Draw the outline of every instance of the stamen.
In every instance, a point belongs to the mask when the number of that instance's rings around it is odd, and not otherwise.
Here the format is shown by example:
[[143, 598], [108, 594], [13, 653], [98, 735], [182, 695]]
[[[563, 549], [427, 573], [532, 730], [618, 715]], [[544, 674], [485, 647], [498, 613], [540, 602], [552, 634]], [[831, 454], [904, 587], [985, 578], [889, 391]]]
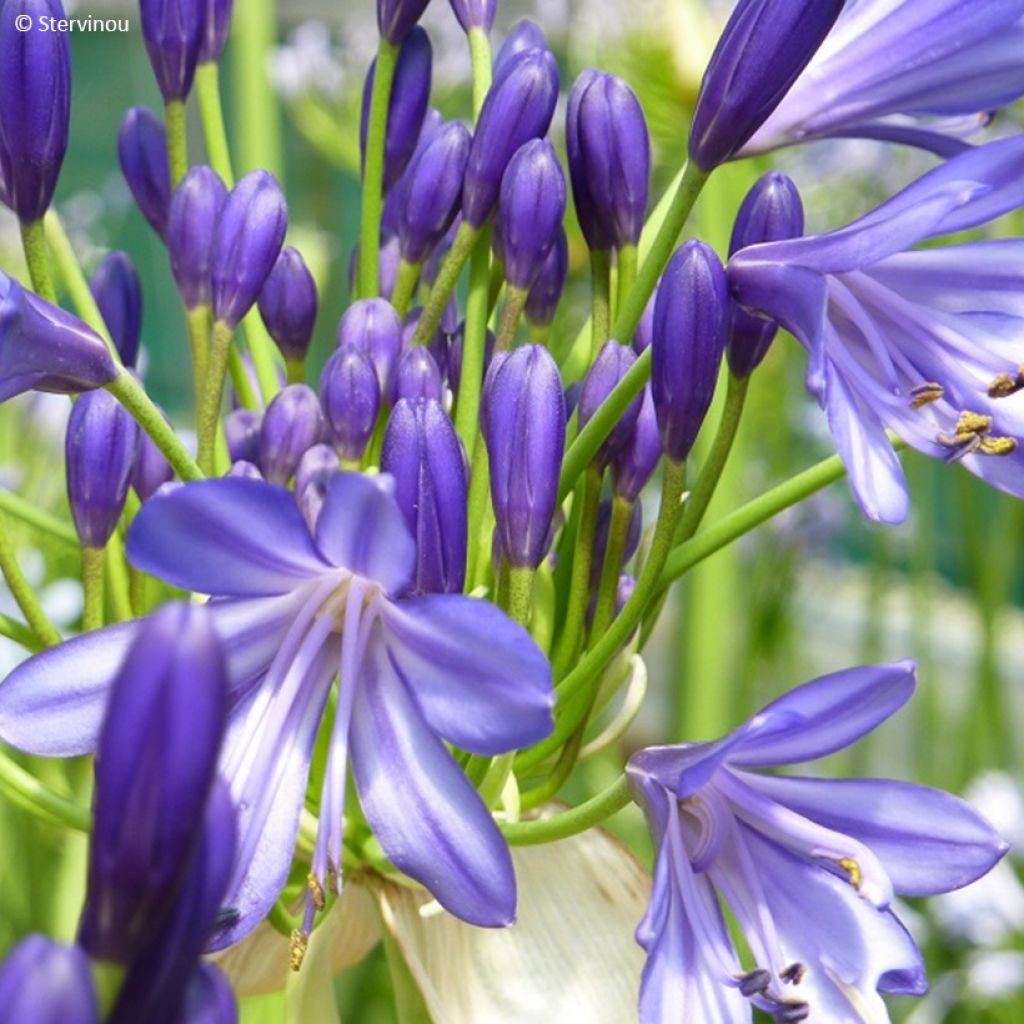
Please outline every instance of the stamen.
[[850, 885], [855, 889], [859, 891], [863, 881], [861, 869], [856, 861], [850, 858], [843, 858], [838, 861], [839, 867], [847, 872]]
[[776, 1016], [779, 1024], [797, 1024], [808, 1019], [810, 1015], [810, 1007], [808, 1003], [804, 1002], [786, 1002], [781, 1004]]
[[990, 398], [997, 399], [1009, 397], [1024, 389], [1024, 366], [1014, 376], [1007, 373], [999, 373], [990, 384], [987, 393]]
[[309, 935], [300, 929], [294, 929], [291, 934], [290, 947], [290, 966], [292, 971], [296, 972], [300, 971], [306, 954], [308, 949], [309, 939]]
[[739, 991], [746, 998], [765, 993], [771, 984], [771, 973], [767, 970], [760, 968], [756, 968], [743, 975], [739, 976]]
[[942, 385], [935, 382], [925, 382], [911, 389], [911, 407], [915, 410], [942, 399], [945, 393]]
[[317, 912], [322, 912], [326, 906], [324, 888], [316, 874], [310, 872], [307, 877], [307, 882], [312, 898], [313, 904]]
[[987, 434], [991, 431], [993, 423], [992, 417], [966, 410], [961, 412], [955, 427], [955, 438], [961, 440], [972, 435], [977, 436]]
[[1015, 452], [1018, 446], [1018, 441], [1014, 438], [1005, 436], [980, 438], [978, 448], [981, 454], [999, 457], [1007, 456]]
[[336, 896], [340, 895], [341, 889], [341, 879], [338, 867], [331, 861], [328, 866], [327, 878], [329, 891]]
[[781, 979], [789, 984], [798, 985], [804, 980], [807, 974], [807, 968], [805, 964], [797, 962], [786, 967], [780, 974]]

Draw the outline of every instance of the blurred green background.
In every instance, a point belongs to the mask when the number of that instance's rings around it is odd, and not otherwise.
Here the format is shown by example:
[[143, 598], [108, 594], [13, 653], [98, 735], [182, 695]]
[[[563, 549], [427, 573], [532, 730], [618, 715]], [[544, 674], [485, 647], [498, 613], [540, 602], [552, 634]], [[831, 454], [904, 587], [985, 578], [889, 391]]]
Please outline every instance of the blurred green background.
[[[928, 957], [934, 992], [924, 1004], [895, 1005], [894, 1017], [917, 1024], [1008, 1024], [1024, 1020], [1024, 888], [1020, 882], [1024, 819], [1020, 754], [1024, 668], [1024, 505], [1002, 497], [965, 473], [911, 454], [905, 458], [914, 498], [911, 518], [902, 528], [874, 528], [863, 520], [842, 482], [699, 566], [676, 593], [644, 654], [652, 678], [646, 706], [620, 751], [583, 764], [566, 795], [575, 800], [599, 789], [621, 768], [623, 754], [644, 743], [713, 737], [789, 686], [851, 664], [912, 656], [919, 661], [921, 688], [911, 707], [827, 771], [903, 776], [971, 795], [1015, 848], [990, 879], [966, 892], [908, 908], [908, 918]], [[291, 242], [303, 250], [321, 284], [321, 310], [312, 373], [329, 352], [338, 318], [348, 302], [346, 270], [358, 223], [356, 120], [363, 76], [375, 42], [372, 1], [281, 3], [275, 27], [271, 0], [237, 0], [249, 27], [231, 38], [222, 72], [236, 172], [265, 164], [282, 176], [290, 200]], [[75, 78], [71, 146], [56, 200], [88, 271], [110, 247], [128, 250], [143, 276], [146, 386], [173, 417], [184, 423], [191, 388], [185, 325], [163, 247], [134, 207], [118, 170], [116, 140], [121, 116], [130, 105], [160, 105], [138, 30], [136, 5], [85, 0], [77, 13], [131, 18], [129, 34], [76, 34], [72, 40]], [[655, 197], [682, 162], [689, 114], [703, 66], [729, 4], [705, 0], [502, 0], [498, 36], [519, 16], [532, 16], [548, 30], [567, 88], [578, 71], [593, 62], [624, 75], [638, 91], [648, 114], [655, 150]], [[690, 228], [723, 251], [744, 190], [771, 164], [789, 172], [804, 193], [810, 231], [831, 228], [863, 212], [932, 165], [924, 155], [853, 142], [824, 144], [721, 170], [703, 195]], [[737, 446], [708, 521], [830, 452], [823, 419], [803, 388], [804, 353], [789, 339], [781, 339], [755, 379]], [[80, 900], [83, 845], [0, 803], [0, 953], [27, 930], [72, 934]], [[0, 409], [0, 483], [62, 514], [61, 405], [33, 398]], [[446, 2], [435, 0], [425, 18], [436, 46], [434, 102], [449, 116], [469, 116], [468, 52]], [[336, 982], [342, 1020], [372, 1024], [391, 1020], [387, 973], [379, 953]], [[56, 619], [70, 624], [77, 613], [74, 555], [35, 552], [33, 537], [19, 534], [26, 562]], [[553, 338], [570, 339], [587, 313], [586, 251], [570, 216], [574, 271]], [[21, 272], [16, 225], [0, 218], [0, 268]], [[638, 811], [618, 815], [612, 827], [646, 858], [646, 841]], [[270, 997], [245, 1006], [246, 1022], [284, 1020], [284, 998]], [[197, 117], [191, 110], [190, 151], [194, 160], [203, 152]], [[18, 654], [8, 645], [0, 647], [0, 676]], [[1016, 114], [1008, 111], [995, 130], [1017, 130]], [[1020, 234], [1024, 221], [1009, 219], [996, 229]], [[65, 786], [56, 767], [39, 766]]]

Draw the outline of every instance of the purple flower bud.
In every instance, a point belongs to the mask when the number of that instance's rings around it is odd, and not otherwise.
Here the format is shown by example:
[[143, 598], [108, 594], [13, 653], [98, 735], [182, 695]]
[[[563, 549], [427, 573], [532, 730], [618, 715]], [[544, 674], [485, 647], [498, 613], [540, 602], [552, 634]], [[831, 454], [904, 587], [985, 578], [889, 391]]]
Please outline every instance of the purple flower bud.
[[417, 544], [417, 566], [412, 588], [417, 593], [460, 593], [464, 584], [467, 547], [467, 503], [468, 473], [464, 451], [450, 419], [439, 402], [427, 398], [415, 401], [402, 400], [397, 403], [390, 417], [384, 440], [381, 462], [382, 471], [394, 477], [396, 498], [406, 523]]
[[588, 247], [593, 251], [607, 251], [613, 246], [607, 222], [599, 215], [595, 201], [590, 191], [591, 180], [583, 150], [580, 133], [580, 113], [583, 97], [601, 77], [602, 73], [592, 68], [583, 71], [578, 77], [569, 95], [566, 111], [566, 146], [576, 215]]
[[218, 222], [228, 196], [228, 190], [217, 173], [207, 166], [196, 166], [191, 168], [174, 193], [169, 209], [166, 240], [168, 246], [172, 270], [178, 289], [187, 308], [193, 310], [211, 301], [214, 245]]
[[766, 120], [820, 47], [841, 12], [846, 0], [739, 0], [716, 47], [703, 78], [690, 131], [689, 156], [705, 172], [732, 158]]
[[405, 195], [413, 166], [415, 165], [423, 151], [436, 134], [446, 123], [440, 111], [433, 107], [429, 107], [425, 116], [413, 154], [399, 179], [386, 196], [382, 213], [381, 226], [382, 232], [397, 234], [399, 230], [402, 210], [405, 203]]
[[482, 29], [485, 33], [489, 33], [493, 26], [497, 8], [497, 0], [450, 0], [453, 11], [461, 26], [467, 34], [474, 29]]
[[202, 64], [217, 61], [222, 55], [230, 28], [234, 0], [206, 0], [206, 15], [198, 62]]
[[321, 443], [309, 448], [302, 457], [295, 473], [295, 492], [298, 496], [310, 485], [318, 481], [324, 482], [340, 470], [338, 454], [330, 445]]
[[171, 200], [171, 186], [165, 126], [148, 108], [136, 107], [128, 110], [121, 124], [118, 143], [119, 159], [123, 175], [136, 203], [146, 220], [161, 239], [166, 239], [168, 217]]
[[223, 973], [213, 963], [203, 962], [199, 967], [188, 986], [181, 1020], [183, 1024], [238, 1024], [239, 1016], [235, 995], [230, 983]]
[[506, 279], [513, 288], [528, 291], [537, 278], [562, 226], [567, 200], [565, 177], [553, 148], [548, 140], [534, 139], [522, 146], [511, 159], [502, 179], [498, 217], [501, 235]]
[[284, 485], [291, 479], [302, 457], [309, 448], [321, 442], [325, 434], [323, 413], [316, 393], [305, 384], [293, 384], [286, 387], [272, 400], [263, 417], [260, 435], [260, 468], [267, 481]]
[[85, 391], [111, 383], [117, 377], [118, 369], [103, 339], [77, 318], [26, 290], [16, 281], [0, 272], [0, 402], [31, 389], [67, 394]]
[[471, 144], [471, 134], [462, 122], [451, 122], [440, 128], [417, 154], [406, 173], [400, 207], [398, 230], [402, 257], [410, 264], [420, 264], [443, 239], [458, 214], [462, 196], [462, 184]]
[[32, 934], [18, 943], [0, 966], [0, 1020], [7, 1024], [99, 1024], [100, 1016], [88, 957], [79, 947], [63, 945], [41, 935]]
[[[729, 256], [750, 245], [793, 238], [803, 234], [803, 207], [798, 191], [790, 178], [778, 172], [769, 172], [756, 183], [744, 199], [737, 216], [732, 235]], [[778, 324], [769, 319], [749, 312], [730, 299], [727, 339], [727, 356], [731, 372], [738, 377], [748, 377], [764, 359], [778, 331]]]
[[130, 415], [114, 397], [103, 389], [82, 396], [75, 404], [68, 421], [65, 446], [67, 489], [73, 519], [82, 545], [91, 548], [103, 548], [115, 530], [126, 500], [138, 442], [138, 427]]
[[393, 380], [402, 348], [403, 327], [398, 315], [390, 304], [382, 299], [368, 299], [354, 302], [342, 317], [337, 332], [337, 347], [351, 346], [368, 355], [375, 366], [382, 396], [388, 395], [393, 387]]
[[79, 943], [93, 958], [127, 964], [136, 961], [142, 947], [159, 935], [172, 915], [196, 847], [197, 828], [210, 795], [227, 718], [228, 688], [224, 653], [206, 607], [180, 603], [166, 605], [143, 621], [113, 683], [96, 759], [96, 782], [87, 903], [80, 923]]
[[691, 240], [676, 251], [664, 274], [655, 311], [651, 386], [664, 453], [677, 463], [686, 459], [696, 439], [712, 401], [725, 344], [725, 331], [728, 303], [728, 288], [724, 268], [714, 251], [703, 242]]
[[145, 431], [139, 430], [138, 435], [138, 444], [130, 481], [141, 502], [149, 500], [162, 486], [173, 479], [175, 472], [161, 451]]
[[612, 468], [613, 489], [616, 495], [631, 502], [637, 502], [641, 492], [653, 474], [662, 455], [662, 450], [656, 413], [650, 385], [644, 388], [640, 411], [630, 440], [613, 461]]
[[381, 405], [381, 393], [378, 375], [371, 359], [364, 351], [346, 344], [333, 354], [324, 367], [320, 381], [320, 396], [329, 434], [336, 449], [343, 459], [354, 463], [361, 459], [372, 436]]
[[266, 326], [286, 360], [300, 363], [305, 360], [313, 335], [318, 308], [318, 295], [315, 281], [300, 253], [292, 247], [287, 247], [282, 252], [264, 286], [259, 299], [259, 310]]
[[[587, 424], [600, 406], [636, 361], [636, 357], [631, 349], [610, 339], [603, 347], [586, 375], [578, 403], [579, 423], [581, 429]], [[620, 418], [596, 454], [594, 461], [597, 466], [603, 469], [621, 452], [631, 440], [641, 408], [642, 396], [637, 396]]]
[[513, 566], [537, 568], [544, 556], [546, 539], [556, 506], [566, 429], [565, 402], [558, 366], [545, 347], [527, 345], [515, 350], [490, 370], [484, 407], [484, 434], [490, 459], [491, 494], [502, 550]]
[[[67, 32], [39, 27], [45, 19], [64, 20], [65, 13], [59, 0], [8, 0], [3, 5], [0, 21], [0, 180], [4, 201], [24, 223], [40, 219], [51, 204], [67, 147], [70, 114], [71, 58]], [[30, 30], [18, 28], [22, 18], [29, 18]]]
[[[598, 240], [609, 239], [615, 247], [638, 244], [647, 209], [651, 157], [649, 137], [643, 110], [636, 95], [626, 82], [614, 75], [602, 73], [584, 73], [578, 82], [567, 113], [567, 137], [572, 139], [570, 165], [580, 222], [589, 243], [592, 235]], [[595, 232], [594, 218], [601, 228]]]
[[639, 322], [633, 340], [634, 351], [639, 355], [649, 347], [653, 339], [654, 312], [660, 285], [660, 280], [647, 304]]
[[[432, 356], [437, 367], [443, 374], [448, 366], [450, 342], [448, 328], [450, 321], [457, 316], [457, 309], [453, 314], [450, 303], [440, 324], [431, 337], [426, 343], [425, 348]], [[410, 310], [403, 319], [402, 336], [403, 352], [410, 349], [423, 312], [423, 307], [417, 306]]]
[[257, 170], [241, 179], [227, 197], [217, 224], [214, 244], [212, 302], [215, 319], [234, 327], [255, 303], [280, 253], [287, 227], [287, 208], [284, 195], [275, 177], [265, 170]]
[[[449, 386], [454, 394], [458, 394], [461, 381], [462, 355], [465, 327], [464, 321], [458, 325], [451, 339], [451, 343], [448, 351], [447, 372]], [[493, 359], [496, 342], [496, 338], [493, 332], [488, 330], [485, 337], [483, 375], [486, 380]]]
[[225, 477], [231, 478], [248, 479], [260, 481], [266, 481], [258, 466], [251, 462], [246, 460], [240, 460], [233, 463], [225, 475]]
[[435, 360], [427, 348], [420, 346], [416, 346], [403, 354], [398, 366], [393, 393], [389, 398], [389, 404], [393, 406], [400, 400], [430, 399], [440, 403], [443, 393], [441, 374]]
[[[594, 547], [591, 568], [590, 586], [592, 591], [598, 589], [606, 555], [611, 522], [612, 501], [606, 500], [599, 505], [594, 540]], [[643, 517], [641, 503], [637, 502], [633, 504], [627, 537], [619, 569], [626, 565], [637, 551], [642, 534]]]
[[552, 323], [562, 296], [568, 273], [569, 255], [568, 240], [564, 227], [559, 225], [552, 245], [528, 296], [524, 311], [527, 322], [533, 327], [547, 327]]
[[245, 461], [257, 463], [259, 455], [259, 440], [262, 423], [262, 414], [254, 410], [244, 409], [236, 409], [227, 414], [224, 420], [224, 432], [231, 462]]
[[475, 228], [482, 227], [492, 215], [497, 204], [503, 176], [510, 161], [520, 147], [530, 140], [544, 136], [550, 125], [558, 97], [559, 79], [557, 64], [549, 50], [530, 49], [513, 58], [499, 71], [483, 105], [468, 160], [463, 189], [463, 214], [465, 221]]
[[377, 0], [377, 21], [380, 35], [393, 45], [400, 45], [415, 27], [430, 0]]
[[182, 101], [187, 97], [191, 89], [195, 70], [204, 40], [207, 16], [207, 0], [140, 0], [141, 28], [153, 70], [165, 102]]
[[141, 283], [136, 269], [129, 255], [122, 251], [111, 251], [104, 259], [94, 273], [90, 281], [90, 289], [123, 363], [130, 368], [136, 365], [140, 341], [142, 313], [142, 298]]
[[[415, 151], [429, 106], [432, 66], [432, 47], [425, 31], [416, 25], [402, 44], [395, 70], [388, 111], [384, 160], [383, 191], [388, 193], [398, 181]], [[370, 65], [364, 87], [360, 133], [361, 152], [364, 165], [365, 160], [370, 108], [376, 65], [376, 59]]]
[[514, 25], [500, 47], [494, 60], [494, 73], [495, 77], [501, 74], [516, 56], [530, 49], [549, 50], [546, 37], [541, 28], [534, 22], [528, 19], [522, 19]]

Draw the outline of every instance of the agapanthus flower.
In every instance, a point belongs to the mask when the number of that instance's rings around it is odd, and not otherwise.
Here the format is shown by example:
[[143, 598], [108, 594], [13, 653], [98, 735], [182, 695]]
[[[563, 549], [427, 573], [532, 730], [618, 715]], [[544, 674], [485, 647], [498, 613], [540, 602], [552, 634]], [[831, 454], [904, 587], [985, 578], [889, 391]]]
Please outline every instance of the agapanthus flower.
[[[886, 720], [911, 697], [915, 684], [914, 663], [904, 662], [837, 672], [793, 690], [717, 741], [647, 749], [633, 756], [627, 768], [631, 790], [645, 811], [658, 846], [651, 905], [636, 935], [648, 955], [639, 1004], [643, 1023], [688, 1020], [709, 1024], [750, 1022], [753, 1004], [781, 1022], [810, 1021], [834, 1024], [889, 1021], [882, 994], [922, 995], [928, 984], [920, 952], [891, 907], [894, 895], [926, 896], [965, 886], [989, 870], [1007, 850], [990, 825], [964, 802], [945, 792], [913, 784], [882, 779], [834, 779], [766, 774], [757, 770], [802, 763], [842, 750]], [[721, 904], [727, 905], [744, 938], [748, 954], [739, 953], [726, 925]]]
[[[323, 785], [307, 907], [307, 928], [327, 889], [339, 887], [347, 762], [367, 820], [394, 865], [423, 884], [452, 913], [480, 926], [505, 926], [515, 917], [515, 884], [508, 849], [489, 811], [440, 738], [474, 754], [495, 755], [535, 744], [552, 729], [553, 696], [549, 663], [526, 631], [489, 603], [458, 595], [404, 596], [416, 569], [416, 548], [386, 476], [339, 473], [331, 479], [312, 535], [290, 491], [268, 483], [234, 478], [198, 482], [159, 492], [144, 505], [129, 533], [127, 547], [132, 564], [183, 589], [213, 595], [208, 606], [225, 647], [232, 706], [221, 768], [239, 811], [238, 866], [225, 903], [237, 912], [215, 943], [224, 946], [244, 935], [266, 915], [287, 881], [305, 797], [314, 745], [335, 677], [340, 679]], [[0, 688], [0, 737], [20, 749], [58, 757], [93, 751], [109, 684], [140, 625], [132, 621], [87, 634], [25, 662]]]
[[1024, 41], [1024, 4], [1019, 0], [995, 0], [981, 4], [973, 0], [855, 0], [848, 2], [834, 28], [803, 73], [744, 149], [745, 155], [822, 137], [853, 136], [908, 143], [948, 156], [965, 149], [965, 138], [987, 123], [992, 112], [1024, 96], [1024, 63], [1019, 59]]
[[1024, 399], [1017, 394], [1024, 386], [1024, 313], [1020, 285], [1024, 268], [1024, 240], [978, 241], [904, 252], [912, 245], [984, 224], [1024, 203], [1024, 138], [1016, 137], [975, 149], [953, 158], [850, 226], [826, 234], [751, 246], [730, 259], [728, 280], [739, 304], [773, 318], [793, 333], [810, 352], [807, 385], [824, 410], [858, 502], [869, 517], [886, 522], [901, 522], [909, 509], [904, 474], [885, 431], [887, 427], [922, 453], [962, 462], [970, 471], [1010, 494], [1024, 495], [1024, 455], [1018, 441], [1024, 434]]

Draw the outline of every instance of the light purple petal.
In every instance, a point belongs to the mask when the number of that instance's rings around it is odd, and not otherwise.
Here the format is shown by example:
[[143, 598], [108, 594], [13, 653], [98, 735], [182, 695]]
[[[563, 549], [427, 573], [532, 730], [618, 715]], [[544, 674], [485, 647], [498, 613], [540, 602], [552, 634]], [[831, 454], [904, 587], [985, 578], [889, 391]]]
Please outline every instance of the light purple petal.
[[412, 579], [416, 563], [416, 547], [393, 493], [393, 479], [386, 475], [372, 477], [357, 473], [337, 473], [328, 482], [326, 497], [316, 526], [316, 544], [323, 556], [333, 564], [379, 583], [388, 594], [396, 594], [405, 588]]
[[240, 597], [282, 594], [331, 569], [318, 553], [292, 494], [283, 487], [249, 479], [226, 478], [190, 483], [158, 493], [144, 504], [127, 535], [127, 555], [135, 566], [186, 590], [219, 596]]
[[504, 839], [480, 797], [442, 743], [428, 727], [409, 693], [393, 674], [382, 670], [378, 660], [386, 656], [379, 639], [371, 642], [353, 714], [351, 741], [352, 768], [363, 811], [386, 854], [398, 868], [425, 886], [450, 913], [474, 925], [497, 928], [511, 923], [515, 916], [516, 890], [511, 859]]
[[898, 893], [909, 896], [926, 896], [953, 890], [971, 883], [991, 869], [1008, 849], [989, 823], [963, 801], [950, 794], [924, 786], [888, 780], [866, 779], [841, 780], [771, 776], [744, 773], [743, 780], [750, 786], [800, 814], [835, 831], [853, 837], [871, 849], [881, 861]]
[[490, 755], [525, 748], [545, 738], [552, 730], [554, 696], [549, 662], [526, 631], [491, 603], [455, 595], [431, 595], [404, 600], [382, 607], [389, 655], [431, 729], [467, 751]]
[[[660, 801], [660, 790], [669, 790], [680, 800], [692, 795], [709, 782], [715, 772], [729, 760], [731, 753], [752, 731], [756, 731], [762, 723], [755, 719], [719, 740], [712, 742], [649, 747], [634, 754], [627, 766], [627, 773], [634, 796], [647, 811], [656, 811]], [[659, 821], [659, 829], [665, 828], [664, 821]], [[773, 719], [771, 724], [777, 726], [779, 722]]]

